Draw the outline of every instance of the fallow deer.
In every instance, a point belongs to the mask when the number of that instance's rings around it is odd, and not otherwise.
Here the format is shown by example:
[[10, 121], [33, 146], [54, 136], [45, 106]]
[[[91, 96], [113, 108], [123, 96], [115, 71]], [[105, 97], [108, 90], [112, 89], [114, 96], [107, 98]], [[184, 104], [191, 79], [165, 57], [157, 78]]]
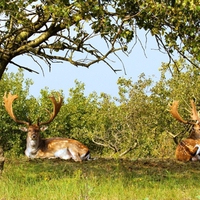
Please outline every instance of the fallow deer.
[[49, 97], [53, 105], [53, 111], [50, 115], [49, 121], [44, 122], [39, 122], [39, 117], [36, 124], [32, 124], [31, 121], [25, 121], [17, 119], [13, 111], [12, 105], [14, 100], [18, 98], [18, 95], [13, 95], [9, 93], [8, 95], [5, 93], [3, 98], [6, 111], [7, 111], [10, 116], [16, 123], [20, 124], [24, 124], [27, 126], [20, 128], [22, 131], [27, 132], [26, 146], [25, 155], [29, 158], [60, 158], [66, 160], [71, 159], [71, 158], [75, 161], [81, 161], [90, 159], [90, 153], [88, 147], [87, 147], [78, 141], [73, 139], [55, 137], [55, 138], [42, 139], [40, 135], [40, 131], [43, 131], [47, 129], [47, 126], [43, 126], [52, 122], [57, 115], [60, 110], [63, 100], [60, 96], [58, 102], [56, 101], [55, 97]]
[[179, 101], [174, 101], [170, 107], [170, 112], [174, 118], [183, 123], [192, 125], [192, 129], [190, 134], [188, 138], [186, 139], [184, 139], [180, 142], [179, 143], [176, 149], [175, 154], [176, 159], [180, 161], [188, 161], [192, 160], [193, 161], [200, 160], [200, 118], [198, 115], [198, 113], [195, 104], [193, 100], [191, 100], [191, 120], [189, 121], [184, 120], [180, 115], [178, 111], [178, 107]]

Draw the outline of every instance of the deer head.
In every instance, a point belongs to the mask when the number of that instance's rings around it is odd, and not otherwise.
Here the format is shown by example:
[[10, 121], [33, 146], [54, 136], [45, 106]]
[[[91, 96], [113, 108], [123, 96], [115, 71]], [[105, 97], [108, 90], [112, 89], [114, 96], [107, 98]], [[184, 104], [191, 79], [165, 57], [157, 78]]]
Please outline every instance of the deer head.
[[17, 95], [13, 95], [10, 93], [7, 95], [6, 91], [3, 98], [4, 102], [5, 108], [8, 113], [10, 116], [16, 123], [20, 124], [24, 124], [27, 126], [23, 128], [20, 129], [23, 131], [27, 131], [31, 133], [32, 132], [39, 133], [39, 130], [44, 130], [47, 128], [43, 127], [42, 126], [42, 125], [46, 125], [53, 121], [54, 119], [57, 115], [61, 107], [63, 99], [60, 96], [58, 102], [56, 101], [55, 97], [49, 97], [53, 105], [53, 112], [51, 113], [49, 112], [50, 117], [48, 121], [44, 122], [40, 122], [39, 119], [39, 117], [36, 124], [32, 124], [30, 120], [28, 121], [21, 120], [17, 119], [13, 111], [12, 103], [13, 105], [14, 100], [18, 98], [18, 96]]
[[186, 120], [183, 119], [180, 115], [178, 111], [178, 107], [179, 101], [174, 101], [171, 106], [170, 104], [170, 109], [169, 111], [175, 119], [176, 119], [180, 122], [184, 123], [185, 124], [190, 124], [194, 127], [193, 128], [189, 137], [189, 138], [194, 139], [200, 139], [200, 118], [196, 109], [196, 106], [193, 100], [191, 100], [191, 109], [190, 114], [191, 112], [191, 120], [186, 121]]

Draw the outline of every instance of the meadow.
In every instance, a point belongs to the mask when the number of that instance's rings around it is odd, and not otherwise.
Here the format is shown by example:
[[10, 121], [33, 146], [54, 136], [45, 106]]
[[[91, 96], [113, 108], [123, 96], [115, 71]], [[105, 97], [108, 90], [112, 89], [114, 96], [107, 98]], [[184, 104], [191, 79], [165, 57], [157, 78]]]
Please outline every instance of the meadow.
[[36, 200], [40, 199], [47, 200], [74, 199], [72, 200], [126, 200], [130, 199], [137, 200], [191, 200], [200, 199], [200, 190], [199, 186], [200, 178], [200, 162], [190, 162], [184, 163], [169, 159], [142, 159], [136, 160], [99, 158], [95, 160], [78, 163], [71, 161], [65, 161], [57, 159], [53, 160], [29, 160], [24, 157], [19, 158], [6, 159], [3, 173], [0, 180], [0, 200]]

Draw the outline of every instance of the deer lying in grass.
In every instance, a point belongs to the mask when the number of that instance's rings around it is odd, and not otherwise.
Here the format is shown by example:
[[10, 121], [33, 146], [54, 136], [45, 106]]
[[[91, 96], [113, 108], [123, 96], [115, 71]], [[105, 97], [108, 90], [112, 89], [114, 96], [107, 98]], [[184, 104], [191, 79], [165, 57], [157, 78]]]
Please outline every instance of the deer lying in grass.
[[29, 121], [18, 120], [15, 115], [13, 111], [12, 105], [14, 100], [18, 98], [18, 96], [16, 95], [11, 95], [9, 92], [8, 97], [7, 96], [5, 92], [3, 99], [4, 99], [4, 103], [6, 110], [10, 116], [16, 123], [20, 124], [24, 124], [27, 126], [25, 127], [20, 128], [22, 131], [27, 132], [26, 146], [25, 155], [29, 158], [60, 158], [66, 160], [71, 159], [71, 157], [74, 161], [78, 161], [89, 160], [90, 158], [90, 153], [88, 148], [84, 145], [78, 141], [73, 139], [54, 137], [56, 138], [42, 139], [40, 135], [40, 131], [43, 131], [47, 129], [47, 126], [43, 126], [52, 122], [57, 115], [61, 107], [63, 98], [59, 97], [58, 103], [55, 98], [56, 97], [49, 97], [53, 105], [53, 111], [50, 115], [50, 117], [48, 121], [44, 122], [39, 122], [39, 118], [37, 121], [37, 124], [33, 124]]
[[181, 122], [185, 124], [191, 124], [192, 126], [192, 130], [188, 138], [186, 139], [184, 139], [180, 142], [179, 143], [176, 149], [175, 154], [176, 159], [180, 161], [191, 161], [189, 160], [195, 161], [200, 160], [200, 119], [197, 112], [195, 104], [193, 100], [191, 100], [191, 121], [186, 121], [182, 118], [178, 112], [178, 106], [179, 102], [178, 101], [174, 101], [170, 107], [170, 112], [174, 118]]

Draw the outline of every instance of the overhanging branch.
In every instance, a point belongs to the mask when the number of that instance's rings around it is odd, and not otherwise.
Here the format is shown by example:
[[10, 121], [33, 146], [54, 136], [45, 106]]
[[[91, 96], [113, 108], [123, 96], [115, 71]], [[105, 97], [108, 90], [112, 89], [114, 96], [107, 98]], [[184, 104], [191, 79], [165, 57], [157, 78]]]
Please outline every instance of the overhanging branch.
[[18, 64], [12, 61], [10, 61], [10, 63], [22, 69], [24, 69], [30, 72], [34, 72], [34, 73], [38, 74], [40, 73], [36, 71], [26, 67]]
[[[75, 66], [80, 66], [88, 68], [92, 65], [101, 61], [105, 63], [106, 63], [106, 65], [110, 67], [112, 71], [116, 72], [120, 70], [118, 69], [114, 69], [106, 60], [110, 54], [118, 51], [122, 49], [123, 48], [111, 48], [108, 52], [104, 54], [99, 51], [92, 46], [91, 45], [89, 46], [93, 48], [93, 50], [89, 50], [88, 48], [84, 47], [82, 47], [85, 53], [89, 53], [89, 55], [93, 56], [97, 59], [88, 59], [87, 57], [83, 58], [85, 59], [73, 60], [73, 55], [76, 51], [75, 50], [71, 50], [71, 55], [67, 56], [69, 57], [49, 54], [42, 48], [43, 52], [42, 52], [40, 48], [29, 48], [29, 52], [32, 52], [33, 54], [34, 55], [39, 57], [39, 58], [47, 61], [50, 68], [51, 62], [52, 64], [54, 60], [58, 62], [59, 61], [64, 61], [69, 62]], [[45, 46], [48, 47], [48, 46], [49, 45]]]

